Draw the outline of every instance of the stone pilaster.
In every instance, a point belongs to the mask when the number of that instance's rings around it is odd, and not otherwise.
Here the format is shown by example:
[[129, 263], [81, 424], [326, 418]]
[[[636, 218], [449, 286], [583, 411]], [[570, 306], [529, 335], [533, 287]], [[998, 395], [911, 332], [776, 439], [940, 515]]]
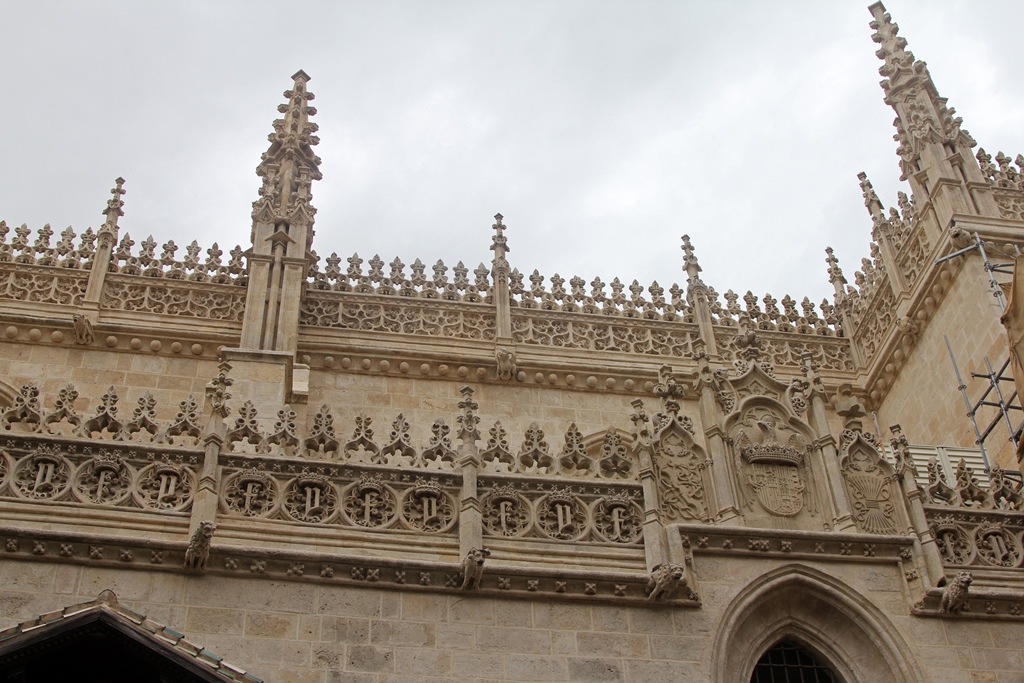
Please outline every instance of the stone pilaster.
[[[839, 452], [836, 440], [832, 435], [825, 412], [826, 399], [823, 386], [814, 364], [809, 356], [803, 357], [805, 380], [799, 380], [808, 404], [808, 420], [811, 427], [819, 437], [816, 444], [826, 479], [829, 493], [833, 529], [837, 531], [857, 532], [856, 524], [852, 516], [850, 504], [839, 466]], [[862, 406], [856, 401], [836, 407], [848, 422], [864, 414]]]
[[206, 388], [206, 407], [203, 412], [208, 414], [208, 420], [201, 439], [204, 450], [204, 456], [199, 477], [198, 485], [193, 502], [188, 536], [191, 538], [202, 522], [215, 522], [218, 508], [219, 486], [219, 455], [226, 441], [226, 428], [225, 419], [230, 411], [226, 402], [232, 397], [228, 390], [235, 382], [228, 376], [231, 366], [227, 361], [221, 361], [218, 376], [212, 379]]
[[643, 513], [643, 534], [646, 564], [649, 571], [658, 565], [669, 561], [666, 543], [666, 534], [661, 509], [656, 468], [653, 459], [650, 420], [640, 399], [634, 399], [632, 404], [634, 411], [631, 417], [634, 427], [634, 449], [639, 461], [639, 474], [643, 489], [644, 506]]
[[698, 366], [697, 387], [700, 394], [699, 405], [701, 420], [711, 465], [714, 493], [714, 508], [712, 515], [720, 524], [738, 524], [742, 521], [736, 496], [734, 476], [728, 462], [729, 450], [723, 426], [724, 418], [716, 393], [715, 369], [711, 367], [708, 350], [701, 345], [696, 348], [695, 356]]
[[481, 462], [477, 442], [480, 438], [477, 426], [480, 419], [475, 413], [479, 405], [472, 399], [473, 389], [465, 385], [460, 391], [463, 397], [458, 406], [461, 412], [458, 417], [459, 429], [457, 436], [459, 443], [457, 449], [462, 476], [462, 489], [460, 493], [460, 511], [459, 522], [460, 544], [460, 557], [465, 557], [472, 548], [483, 549], [481, 506], [478, 493], [477, 477]]
[[893, 437], [890, 442], [896, 457], [896, 473], [908, 505], [908, 513], [911, 525], [919, 540], [919, 552], [924, 562], [926, 571], [923, 577], [926, 588], [937, 585], [945, 575], [940, 552], [935, 537], [927, 520], [924, 508], [924, 494], [918, 482], [916, 467], [909, 449], [909, 444], [898, 423], [890, 427]]

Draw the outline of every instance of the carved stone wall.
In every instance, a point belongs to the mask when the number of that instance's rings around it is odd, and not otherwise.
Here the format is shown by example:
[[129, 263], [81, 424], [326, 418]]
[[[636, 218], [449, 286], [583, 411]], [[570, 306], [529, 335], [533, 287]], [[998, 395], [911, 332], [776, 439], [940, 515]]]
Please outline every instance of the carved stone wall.
[[[475, 267], [315, 254], [311, 186], [320, 176], [308, 74], [296, 73], [260, 165], [251, 248], [138, 243], [121, 230], [123, 181], [118, 179], [99, 231], [0, 228], [0, 628], [0, 664], [10, 642], [59, 623], [107, 588], [144, 615], [131, 622], [228, 679], [363, 683], [411, 681], [745, 681], [762, 652], [788, 638], [822, 658], [842, 681], [1017, 680], [1024, 653], [1024, 494], [1001, 469], [975, 473], [963, 462], [947, 475], [934, 463], [914, 463], [910, 442], [972, 443], [946, 353], [947, 336], [966, 376], [1005, 353], [1004, 333], [977, 252], [936, 265], [938, 259], [976, 239], [1023, 244], [1021, 160], [968, 154], [972, 141], [878, 3], [871, 8], [886, 101], [894, 107], [901, 169], [912, 190], [887, 211], [862, 173], [861, 190], [872, 222], [870, 254], [847, 281], [831, 248], [826, 254], [834, 301], [717, 291], [705, 282], [689, 236], [682, 237], [684, 285], [552, 276], [512, 268], [502, 215], [495, 216], [491, 263]], [[894, 437], [886, 447], [875, 432], [888, 424]]]

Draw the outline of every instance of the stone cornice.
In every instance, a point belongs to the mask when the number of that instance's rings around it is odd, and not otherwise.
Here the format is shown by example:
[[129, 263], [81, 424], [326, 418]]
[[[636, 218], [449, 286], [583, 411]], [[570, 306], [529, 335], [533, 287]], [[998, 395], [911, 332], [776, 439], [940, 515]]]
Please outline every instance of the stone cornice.
[[893, 563], [910, 559], [910, 553], [916, 539], [911, 536], [878, 535], [874, 534], [765, 529], [742, 527], [727, 527], [691, 524], [678, 524], [671, 527], [672, 532], [680, 534], [683, 546], [696, 555], [727, 555], [737, 557], [775, 557], [793, 559], [840, 561], [844, 562]]
[[[467, 595], [462, 588], [462, 568], [459, 562], [424, 561], [260, 548], [219, 544], [214, 541], [206, 565], [205, 574], [243, 578], [304, 582], [325, 585], [361, 586], [385, 589]], [[181, 573], [188, 543], [46, 530], [26, 530], [0, 527], [3, 557], [27, 561], [45, 561], [111, 568]], [[655, 607], [700, 607], [700, 600], [680, 597], [661, 601], [647, 600], [648, 575], [622, 572], [493, 566], [493, 557], [485, 568], [481, 587], [471, 593], [494, 598], [543, 599], [556, 601], [645, 605]]]

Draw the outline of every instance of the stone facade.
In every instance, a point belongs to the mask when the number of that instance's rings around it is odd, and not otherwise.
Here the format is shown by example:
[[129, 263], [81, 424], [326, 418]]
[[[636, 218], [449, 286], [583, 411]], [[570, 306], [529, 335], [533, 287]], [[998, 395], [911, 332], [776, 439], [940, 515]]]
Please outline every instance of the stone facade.
[[[123, 181], [118, 179], [97, 233], [0, 227], [0, 626], [0, 672], [32, 638], [91, 614], [222, 678], [318, 682], [748, 680], [761, 655], [778, 642], [796, 643], [844, 681], [1022, 681], [1024, 626], [1024, 497], [998, 466], [1017, 469], [1012, 447], [998, 453], [991, 473], [926, 460], [929, 445], [967, 447], [974, 441], [955, 392], [929, 368], [946, 361], [946, 335], [970, 357], [1005, 356], [1005, 338], [979, 248], [941, 260], [975, 243], [994, 255], [1024, 243], [1024, 168], [979, 151], [879, 3], [871, 7], [886, 102], [895, 109], [901, 168], [912, 192], [887, 211], [863, 174], [860, 181], [872, 225], [872, 253], [849, 283], [830, 249], [825, 260], [836, 297], [821, 303], [717, 292], [705, 283], [690, 238], [682, 237], [684, 286], [550, 278], [511, 267], [504, 217], [494, 217], [491, 264], [474, 267], [315, 255], [311, 183], [320, 178], [308, 75], [297, 72], [257, 172], [263, 180], [247, 250], [135, 242], [121, 229]], [[888, 442], [875, 432], [870, 412], [893, 431]]]

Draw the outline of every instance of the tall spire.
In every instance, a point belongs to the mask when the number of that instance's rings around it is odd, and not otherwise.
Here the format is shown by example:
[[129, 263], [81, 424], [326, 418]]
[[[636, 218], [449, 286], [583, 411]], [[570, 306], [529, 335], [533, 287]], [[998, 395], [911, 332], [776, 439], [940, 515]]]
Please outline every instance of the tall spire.
[[277, 106], [284, 117], [273, 122], [274, 132], [269, 135], [270, 144], [255, 172], [263, 179], [259, 198], [253, 205], [252, 247], [248, 254], [249, 282], [240, 348], [294, 352], [297, 346], [298, 328], [298, 308], [295, 303], [300, 298], [308, 264], [314, 257], [310, 252], [313, 235], [312, 227], [316, 210], [310, 203], [312, 181], [321, 179], [319, 168], [321, 161], [311, 149], [320, 142], [314, 134], [319, 127], [308, 119], [317, 112], [309, 103], [315, 97], [307, 89], [308, 75], [301, 70], [294, 74], [292, 88], [284, 92], [287, 102]]
[[308, 104], [315, 96], [306, 88], [310, 77], [300, 69], [293, 77], [293, 87], [283, 93], [288, 101], [278, 106], [278, 111], [285, 116], [273, 122], [274, 131], [268, 137], [271, 146], [262, 156], [256, 172], [263, 180], [259, 199], [253, 204], [253, 217], [255, 221], [273, 224], [294, 224], [311, 225], [316, 211], [310, 204], [312, 181], [322, 179], [319, 167], [321, 161], [311, 148], [320, 142], [315, 134], [319, 127], [308, 118], [316, 114], [316, 109]]
[[869, 24], [874, 31], [872, 38], [880, 46], [875, 55], [884, 62], [879, 69], [885, 102], [893, 108], [897, 115], [894, 121], [902, 179], [910, 182], [916, 200], [920, 198], [922, 207], [930, 199], [934, 204], [943, 226], [955, 214], [984, 214], [997, 208], [971, 197], [972, 186], [983, 187], [985, 180], [976, 161], [969, 151], [976, 143], [962, 125], [963, 121], [939, 94], [924, 61], [917, 60], [907, 48], [907, 41], [898, 35], [899, 28], [879, 1], [868, 7], [874, 19]]

